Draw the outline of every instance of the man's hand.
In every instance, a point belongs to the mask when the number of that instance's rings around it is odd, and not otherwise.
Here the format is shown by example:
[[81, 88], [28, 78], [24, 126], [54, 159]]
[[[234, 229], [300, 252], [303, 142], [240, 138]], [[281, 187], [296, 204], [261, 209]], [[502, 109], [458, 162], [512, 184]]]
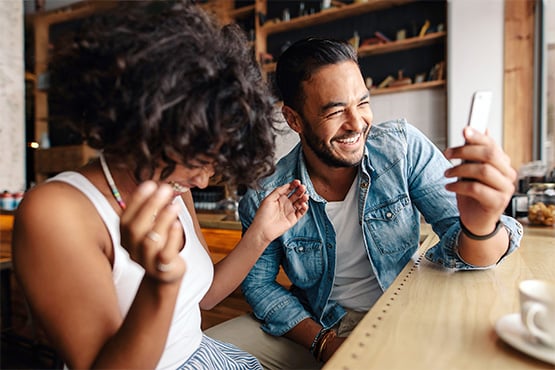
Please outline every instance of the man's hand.
[[484, 135], [467, 126], [463, 133], [466, 140], [465, 145], [447, 149], [444, 154], [449, 159], [462, 159], [462, 163], [446, 171], [445, 176], [449, 178], [459, 178], [456, 182], [446, 185], [447, 190], [456, 192], [461, 221], [471, 232], [477, 235], [486, 235], [492, 231], [515, 191], [516, 172], [511, 166], [509, 156], [488, 136], [488, 132]]

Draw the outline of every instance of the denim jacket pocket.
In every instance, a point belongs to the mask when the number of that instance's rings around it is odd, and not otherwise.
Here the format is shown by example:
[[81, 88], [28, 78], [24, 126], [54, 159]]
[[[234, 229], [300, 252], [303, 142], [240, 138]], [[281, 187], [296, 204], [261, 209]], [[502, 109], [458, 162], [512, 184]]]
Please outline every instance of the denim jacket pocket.
[[415, 217], [415, 212], [408, 195], [403, 194], [395, 198], [391, 199], [374, 208], [369, 209], [366, 213], [364, 225], [372, 239], [372, 241], [382, 254], [388, 254], [401, 253], [414, 246], [418, 241], [418, 230], [419, 226], [417, 222], [418, 217]]
[[307, 288], [312, 286], [319, 281], [323, 273], [323, 260], [325, 251], [324, 250], [322, 240], [303, 238], [297, 238], [286, 241], [285, 245], [285, 250], [286, 256], [284, 264], [284, 269], [293, 284], [300, 288]]

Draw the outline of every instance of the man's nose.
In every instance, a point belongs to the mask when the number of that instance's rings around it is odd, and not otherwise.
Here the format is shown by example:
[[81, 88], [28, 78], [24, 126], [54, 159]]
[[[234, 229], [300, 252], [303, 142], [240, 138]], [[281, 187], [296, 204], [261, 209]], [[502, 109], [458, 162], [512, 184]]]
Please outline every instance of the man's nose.
[[347, 122], [350, 127], [352, 131], [359, 132], [363, 131], [367, 124], [364, 119], [363, 115], [359, 112], [357, 108], [353, 108], [348, 110], [348, 118]]

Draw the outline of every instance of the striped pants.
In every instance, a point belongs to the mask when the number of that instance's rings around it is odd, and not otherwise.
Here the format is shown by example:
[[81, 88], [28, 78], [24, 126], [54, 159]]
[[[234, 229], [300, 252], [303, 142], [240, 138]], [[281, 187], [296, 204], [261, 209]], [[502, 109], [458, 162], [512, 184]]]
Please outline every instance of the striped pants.
[[178, 370], [248, 370], [252, 369], [262, 370], [262, 367], [255, 357], [231, 344], [219, 341], [203, 334], [203, 338], [198, 349], [193, 353], [189, 359], [178, 368]]

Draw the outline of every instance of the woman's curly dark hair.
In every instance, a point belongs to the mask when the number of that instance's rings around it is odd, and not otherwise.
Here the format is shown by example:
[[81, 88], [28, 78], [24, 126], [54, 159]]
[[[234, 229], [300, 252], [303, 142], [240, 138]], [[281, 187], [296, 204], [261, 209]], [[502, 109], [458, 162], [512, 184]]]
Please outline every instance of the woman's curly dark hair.
[[176, 161], [184, 165], [201, 154], [214, 159], [216, 173], [229, 182], [236, 184], [255, 185], [256, 181], [274, 170], [275, 133], [272, 99], [243, 31], [234, 25], [221, 27], [217, 21], [189, 1], [119, 2], [116, 6], [105, 12], [86, 19], [69, 41], [56, 48], [49, 67], [51, 103], [64, 105], [63, 113], [54, 119], [67, 123], [81, 133], [90, 147], [102, 150], [109, 159], [130, 166], [138, 180], [145, 169], [151, 176], [162, 160], [166, 165], [161, 176], [166, 177], [175, 169]]

